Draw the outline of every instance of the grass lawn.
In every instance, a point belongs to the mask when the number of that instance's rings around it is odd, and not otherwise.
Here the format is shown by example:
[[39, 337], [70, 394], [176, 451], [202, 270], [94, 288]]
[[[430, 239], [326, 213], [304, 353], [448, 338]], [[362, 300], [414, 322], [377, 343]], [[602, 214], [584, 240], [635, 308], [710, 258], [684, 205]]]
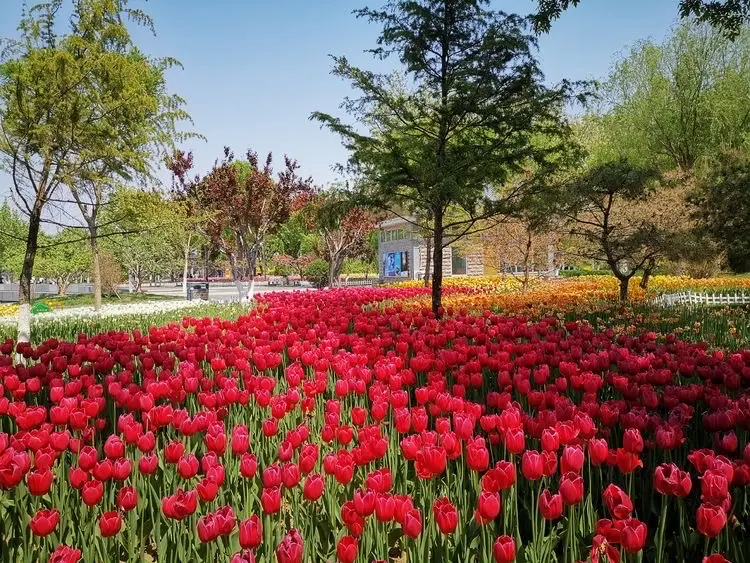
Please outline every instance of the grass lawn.
[[[175, 296], [169, 296], [145, 293], [123, 293], [116, 295], [102, 296], [102, 304], [121, 304], [138, 303], [169, 300], [174, 300]], [[39, 302], [43, 302], [47, 304], [53, 304], [66, 308], [82, 306], [93, 306], [93, 294], [83, 294], [81, 295], [57, 296], [41, 297], [34, 300], [34, 303]]]

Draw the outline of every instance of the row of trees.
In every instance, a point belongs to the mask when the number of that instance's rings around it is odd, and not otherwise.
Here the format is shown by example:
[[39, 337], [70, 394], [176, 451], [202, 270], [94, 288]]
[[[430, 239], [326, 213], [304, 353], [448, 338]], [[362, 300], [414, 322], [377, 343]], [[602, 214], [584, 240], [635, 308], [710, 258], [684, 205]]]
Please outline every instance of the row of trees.
[[373, 259], [370, 242], [376, 216], [348, 200], [340, 190], [334, 188], [323, 190], [315, 186], [311, 178], [302, 179], [298, 174], [299, 164], [285, 155], [283, 169], [275, 174], [271, 153], [261, 162], [256, 152], [248, 150], [245, 159], [237, 160], [229, 148], [225, 148], [224, 157], [205, 175], [191, 175], [193, 166], [192, 154], [178, 151], [167, 164], [173, 175], [173, 192], [188, 209], [197, 230], [228, 260], [240, 299], [252, 299], [254, 294], [254, 279], [259, 261], [269, 250], [278, 266], [297, 270], [300, 275], [315, 257], [326, 261], [330, 286], [338, 279], [345, 259], [359, 257]]
[[[362, 209], [348, 208], [341, 212], [336, 191], [321, 192], [312, 189], [301, 194], [281, 196], [274, 189], [265, 194], [249, 188], [245, 177], [241, 183], [223, 187], [219, 197], [212, 199], [203, 193], [200, 202], [192, 199], [200, 188], [194, 184], [189, 193], [165, 195], [133, 188], [115, 189], [101, 213], [101, 225], [96, 248], [109, 266], [101, 283], [105, 291], [115, 290], [126, 274], [133, 290], [139, 291], [147, 278], [174, 278], [180, 273], [185, 294], [189, 271], [197, 269], [204, 275], [216, 264], [228, 263], [236, 283], [241, 285], [250, 278], [259, 264], [262, 273], [314, 277], [317, 282], [335, 285], [347, 259], [349, 267], [371, 272], [375, 268], [376, 240], [373, 236], [374, 216]], [[41, 232], [33, 272], [35, 277], [54, 281], [62, 295], [74, 280], [92, 280], [93, 257], [88, 241], [82, 238], [82, 229], [65, 228], [52, 235]], [[24, 240], [29, 224], [6, 203], [0, 205], [0, 271], [18, 276], [23, 266]], [[257, 235], [257, 253], [252, 264], [240, 265], [234, 241], [252, 240]], [[219, 218], [230, 209], [220, 208], [230, 190], [236, 190], [231, 197], [234, 208], [231, 216], [222, 223]], [[214, 168], [209, 179], [213, 187], [219, 174]], [[243, 163], [236, 164], [240, 172], [254, 170]], [[263, 229], [259, 234], [249, 226], [261, 224]], [[275, 184], [274, 178], [265, 178], [265, 185]], [[240, 297], [247, 297], [247, 288], [241, 288]], [[289, 211], [282, 216], [277, 213], [286, 206]], [[266, 209], [274, 210], [274, 214], [264, 215]], [[222, 237], [212, 238], [212, 233], [220, 233]]]
[[[429, 237], [432, 247], [432, 307], [436, 315], [441, 311], [442, 249], [468, 236], [484, 232], [491, 236], [511, 222], [522, 227], [530, 248], [532, 235], [555, 233], [575, 239], [574, 254], [604, 263], [620, 281], [621, 297], [626, 300], [630, 278], [641, 271], [644, 283], [663, 260], [695, 260], [696, 254], [725, 255], [733, 268], [742, 271], [748, 245], [720, 227], [730, 224], [747, 229], [749, 209], [736, 204], [738, 188], [745, 191], [739, 200], [747, 201], [747, 147], [750, 118], [747, 103], [750, 87], [748, 32], [725, 18], [718, 29], [687, 19], [664, 44], [639, 42], [601, 85], [563, 82], [554, 86], [545, 85], [535, 54], [536, 38], [532, 30], [546, 14], [552, 18], [573, 2], [541, 2], [541, 13], [529, 18], [490, 10], [485, 0], [391, 0], [380, 10], [362, 9], [356, 15], [383, 25], [374, 56], [396, 58], [401, 64], [401, 75], [383, 75], [352, 66], [345, 57], [335, 59], [334, 73], [350, 82], [360, 96], [345, 100], [343, 107], [358, 121], [353, 125], [321, 111], [311, 116], [340, 136], [351, 156], [344, 168], [356, 178], [349, 197], [362, 206], [414, 218], [415, 226]], [[711, 20], [709, 5], [684, 2], [682, 7]], [[565, 114], [576, 102], [584, 102], [584, 112], [574, 119]]]

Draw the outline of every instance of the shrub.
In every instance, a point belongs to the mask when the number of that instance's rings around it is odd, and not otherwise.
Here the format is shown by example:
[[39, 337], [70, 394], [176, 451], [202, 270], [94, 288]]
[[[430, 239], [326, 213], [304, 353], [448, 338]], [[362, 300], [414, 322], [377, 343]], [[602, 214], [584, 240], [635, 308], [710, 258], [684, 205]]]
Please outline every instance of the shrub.
[[303, 276], [309, 281], [313, 283], [315, 287], [320, 288], [324, 287], [328, 284], [329, 268], [328, 262], [322, 259], [318, 258], [308, 264], [303, 271]]

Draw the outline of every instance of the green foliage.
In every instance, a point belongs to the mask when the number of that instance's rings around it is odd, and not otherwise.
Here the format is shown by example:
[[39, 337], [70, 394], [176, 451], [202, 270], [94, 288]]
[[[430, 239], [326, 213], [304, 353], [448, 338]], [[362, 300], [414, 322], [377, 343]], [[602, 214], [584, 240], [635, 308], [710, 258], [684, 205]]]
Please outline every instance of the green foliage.
[[315, 287], [320, 288], [325, 287], [329, 279], [329, 264], [324, 260], [319, 258], [310, 262], [303, 270], [303, 276], [315, 285]]
[[626, 156], [632, 161], [643, 165], [657, 163], [664, 170], [678, 169], [686, 173], [711, 161], [720, 148], [740, 147], [747, 144], [750, 127], [747, 111], [747, 100], [750, 96], [750, 31], [746, 30], [733, 43], [708, 26], [688, 22], [681, 25], [660, 45], [649, 40], [637, 43], [626, 56], [617, 61], [602, 89], [606, 111], [582, 124], [582, 130], [599, 137], [592, 151], [604, 161]]
[[73, 282], [75, 278], [82, 276], [90, 270], [92, 258], [90, 248], [82, 238], [85, 233], [79, 229], [66, 229], [51, 237], [43, 237], [42, 244], [35, 264], [34, 273], [38, 276], [52, 279], [57, 283], [60, 293], [64, 295], [69, 284]]
[[[695, 17], [698, 21], [707, 23], [719, 29], [729, 38], [735, 38], [739, 33], [744, 23], [750, 20], [750, 0], [679, 0], [679, 15], [683, 18]], [[560, 17], [562, 13], [569, 8], [579, 5], [581, 0], [538, 0], [538, 11], [533, 17], [535, 27], [538, 32], [549, 32], [552, 22]]]
[[175, 220], [175, 211], [159, 194], [132, 189], [123, 189], [115, 191], [110, 205], [105, 208], [102, 218], [107, 227], [103, 228], [104, 239], [101, 246], [114, 255], [118, 261], [133, 279], [138, 290], [146, 276], [168, 271], [177, 265], [171, 239]]
[[51, 310], [49, 306], [43, 302], [39, 301], [32, 305], [32, 314], [37, 314], [42, 313], [51, 312]]
[[315, 251], [319, 244], [319, 237], [315, 231], [310, 229], [310, 224], [303, 211], [299, 211], [292, 214], [289, 219], [280, 225], [274, 234], [270, 235], [267, 239], [266, 245], [273, 253], [290, 256], [295, 259]]
[[750, 272], [750, 153], [736, 151], [722, 154], [712, 168], [708, 170], [701, 180], [694, 196], [694, 200], [697, 205], [696, 216], [705, 226], [708, 233], [725, 250], [729, 266], [736, 272]]
[[352, 274], [371, 274], [375, 273], [377, 276], [377, 265], [365, 260], [356, 258], [350, 258], [343, 261], [341, 273], [345, 275]]
[[571, 226], [570, 232], [582, 242], [577, 255], [605, 263], [620, 282], [621, 299], [626, 300], [628, 282], [641, 268], [651, 274], [655, 268], [658, 259], [666, 255], [673, 245], [674, 234], [647, 203], [654, 190], [659, 175], [655, 169], [632, 164], [627, 159], [591, 164], [566, 182], [558, 197], [561, 211]]
[[[373, 55], [383, 58], [393, 55], [400, 60], [406, 75], [403, 80], [357, 68], [344, 57], [335, 57], [334, 74], [348, 81], [361, 96], [344, 101], [344, 108], [371, 130], [367, 133], [332, 116], [318, 111], [311, 116], [342, 137], [344, 146], [350, 151], [349, 168], [362, 179], [353, 195], [358, 203], [401, 214], [425, 214], [432, 224], [426, 226], [435, 241], [433, 247], [441, 251], [444, 238], [456, 239], [471, 233], [481, 220], [507, 210], [517, 202], [520, 187], [491, 193], [490, 186], [500, 186], [532, 163], [541, 169], [556, 166], [555, 159], [567, 146], [566, 125], [560, 118], [562, 107], [573, 92], [567, 83], [558, 88], [547, 88], [532, 52], [535, 40], [528, 30], [527, 19], [490, 10], [486, 0], [460, 0], [448, 3], [439, 0], [391, 1], [382, 10], [360, 9], [357, 15], [384, 26]], [[437, 314], [441, 302], [442, 260], [437, 260], [433, 277], [433, 308]], [[558, 141], [542, 148], [531, 142], [535, 135], [545, 135]]]
[[10, 207], [6, 201], [0, 207], [0, 272], [10, 272], [17, 276], [20, 272], [23, 259], [24, 249], [24, 239], [27, 229], [26, 223]]

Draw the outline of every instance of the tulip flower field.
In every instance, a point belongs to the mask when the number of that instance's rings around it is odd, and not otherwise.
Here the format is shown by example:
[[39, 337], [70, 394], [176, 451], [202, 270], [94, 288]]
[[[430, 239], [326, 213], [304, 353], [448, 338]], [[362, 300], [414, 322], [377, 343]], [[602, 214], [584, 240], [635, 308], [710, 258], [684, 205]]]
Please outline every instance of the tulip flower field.
[[237, 320], [192, 317], [142, 330], [109, 330], [64, 341], [52, 338], [33, 344], [0, 343], [0, 562], [140, 561], [187, 562], [529, 562], [750, 562], [750, 348], [714, 346], [677, 331], [649, 328], [659, 320], [644, 314], [607, 321], [607, 314], [588, 309], [576, 315], [565, 296], [542, 307], [512, 306], [509, 298], [447, 288], [444, 315], [438, 320], [425, 307], [428, 294], [422, 287], [337, 289], [314, 292], [267, 293]]

